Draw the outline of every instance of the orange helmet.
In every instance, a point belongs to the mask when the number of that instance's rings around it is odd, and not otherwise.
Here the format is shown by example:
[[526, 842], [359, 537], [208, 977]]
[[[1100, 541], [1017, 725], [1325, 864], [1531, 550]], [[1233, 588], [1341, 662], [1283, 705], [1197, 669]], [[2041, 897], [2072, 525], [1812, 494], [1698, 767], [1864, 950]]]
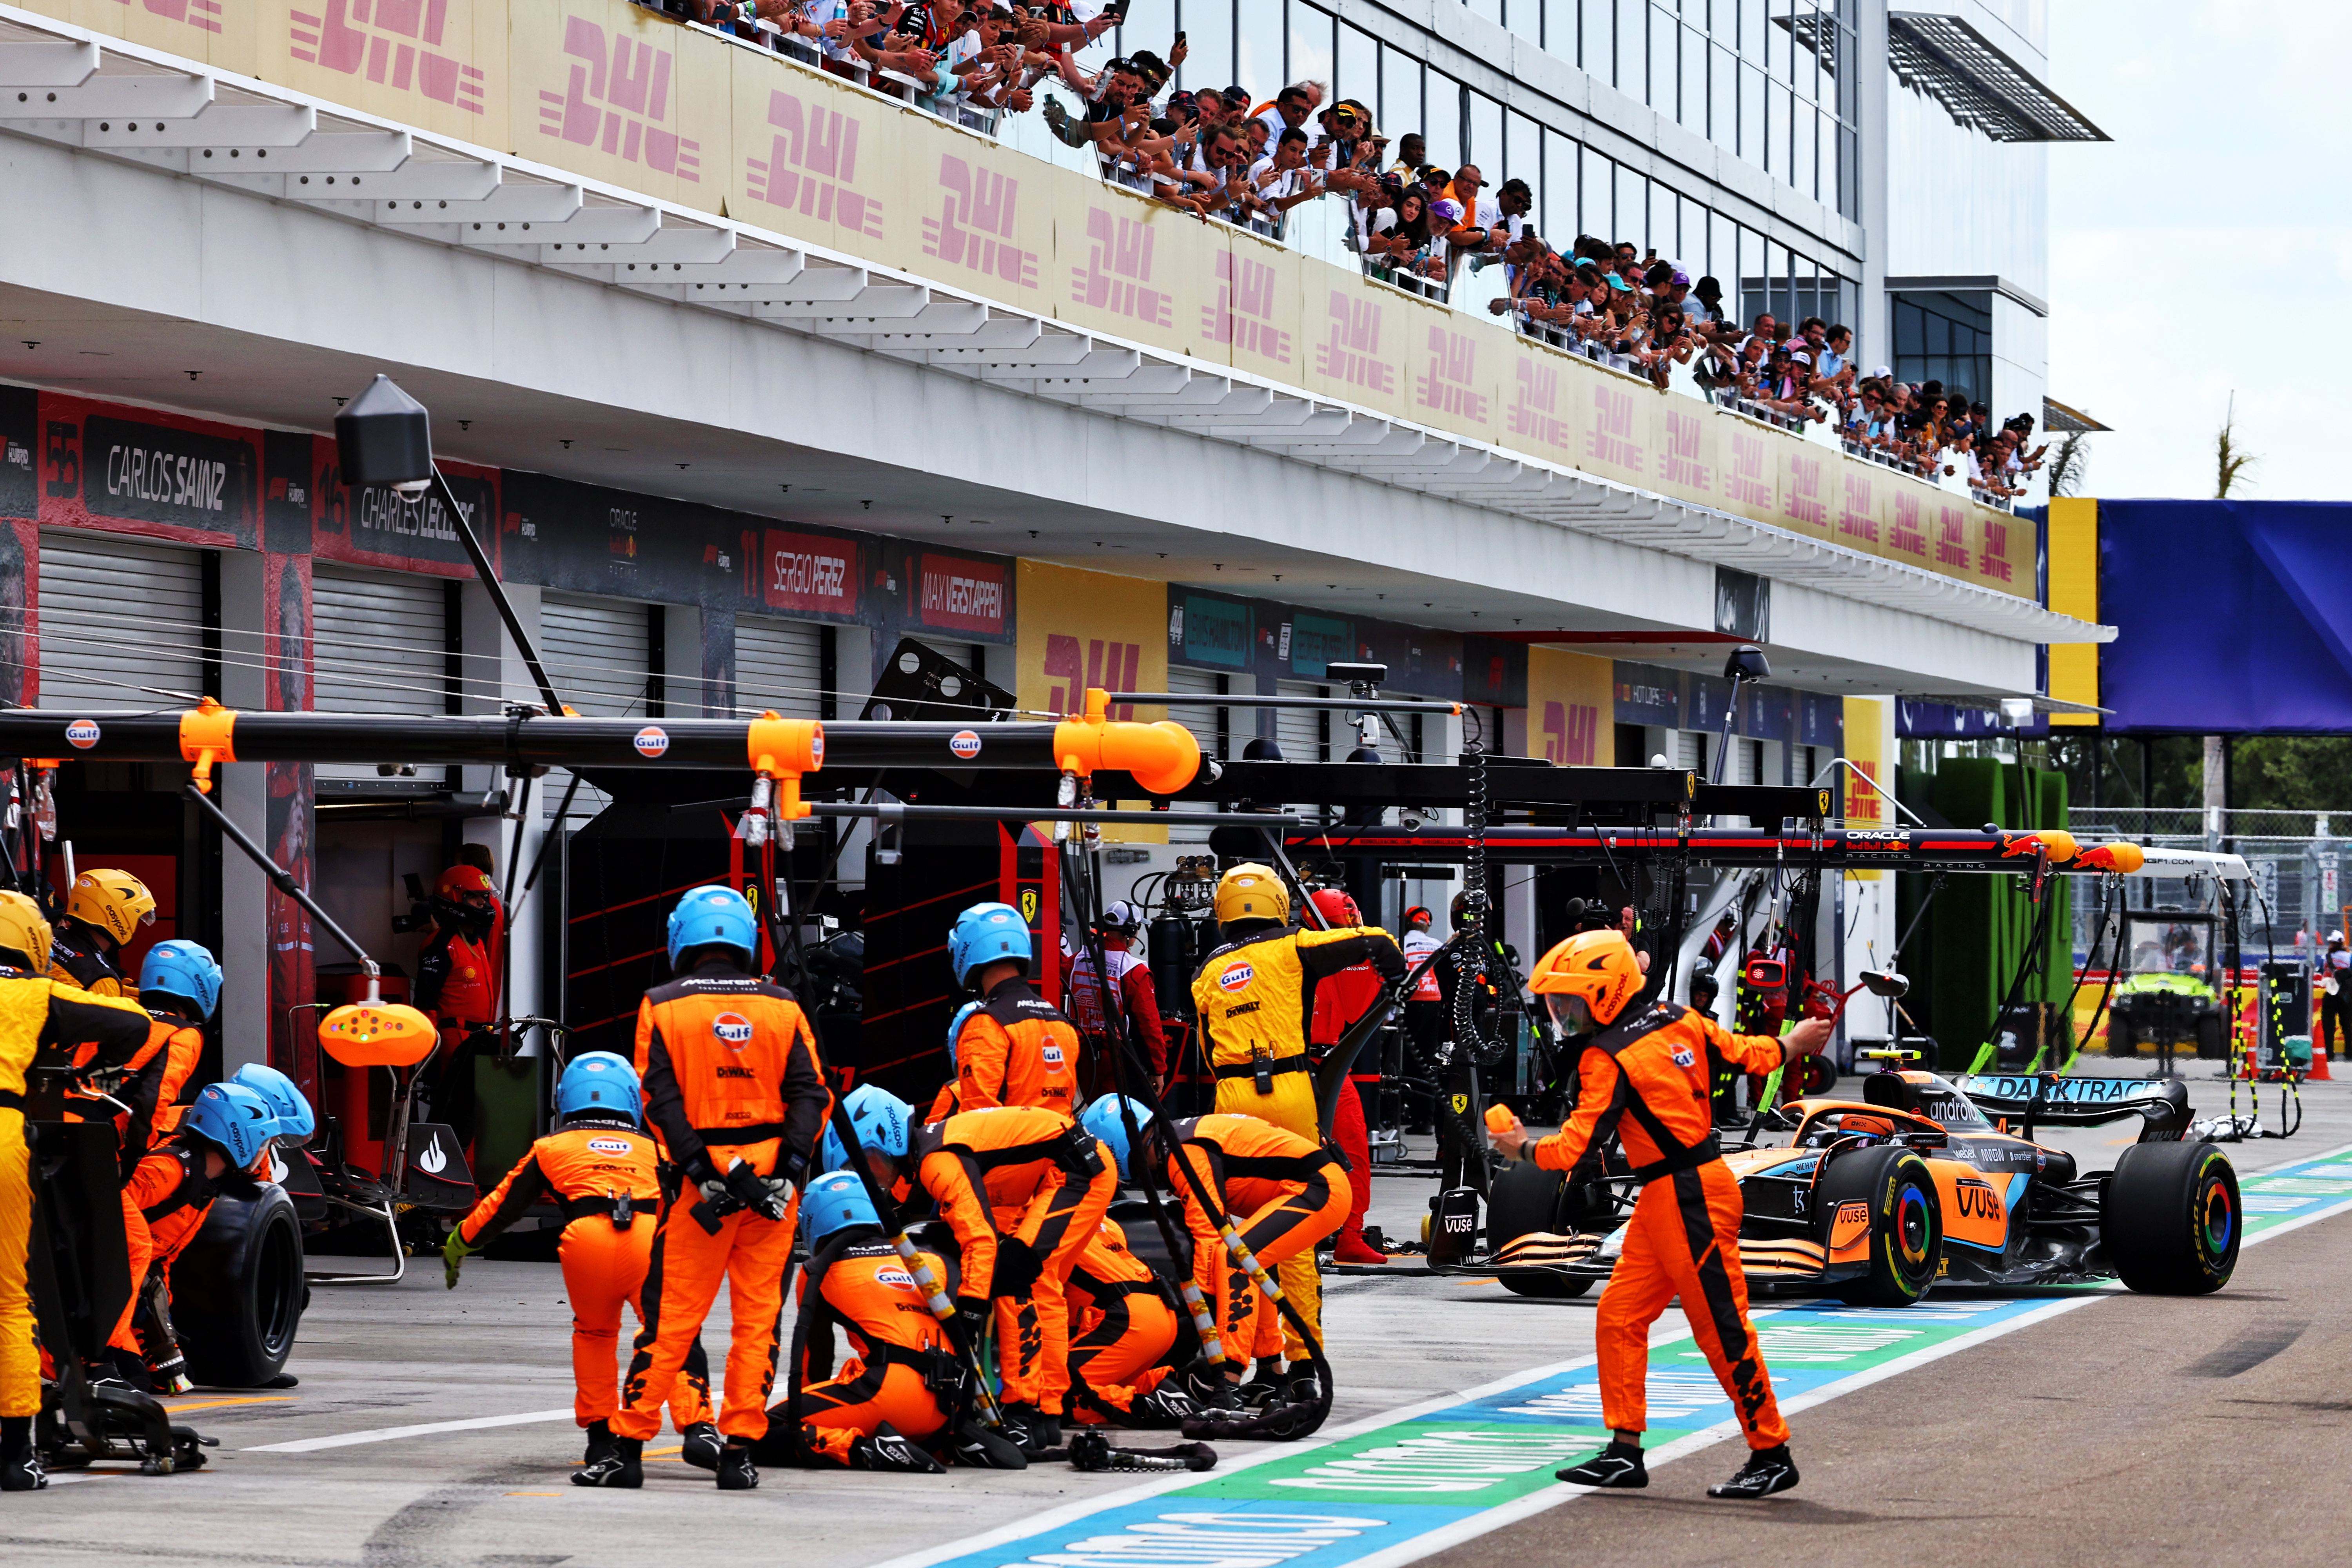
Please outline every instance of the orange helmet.
[[1326, 921], [1334, 928], [1360, 926], [1364, 923], [1359, 907], [1350, 895], [1339, 889], [1323, 889], [1310, 895], [1312, 901]]
[[1632, 945], [1622, 931], [1612, 929], [1580, 932], [1553, 946], [1537, 963], [1529, 980], [1529, 990], [1547, 998], [1554, 1018], [1565, 1033], [1585, 1033], [1592, 1024], [1604, 1026], [1614, 1021], [1645, 982]]
[[436, 889], [441, 896], [453, 898], [460, 894], [472, 892], [489, 893], [494, 889], [489, 876], [479, 868], [462, 864], [450, 867], [442, 873]]

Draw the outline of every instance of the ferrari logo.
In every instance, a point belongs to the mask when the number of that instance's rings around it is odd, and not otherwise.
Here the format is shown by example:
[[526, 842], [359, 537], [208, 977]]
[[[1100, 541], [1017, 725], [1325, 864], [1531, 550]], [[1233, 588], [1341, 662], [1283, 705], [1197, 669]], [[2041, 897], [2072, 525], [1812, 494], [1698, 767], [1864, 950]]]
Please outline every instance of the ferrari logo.
[[1451, 1108], [1456, 1115], [1466, 1115], [1469, 1104], [1469, 1100], [1466, 1094], [1458, 1093], [1451, 1096]]
[[1019, 895], [1018, 906], [1024, 921], [1034, 923], [1037, 917], [1039, 903], [1039, 895], [1034, 888], [1022, 889]]

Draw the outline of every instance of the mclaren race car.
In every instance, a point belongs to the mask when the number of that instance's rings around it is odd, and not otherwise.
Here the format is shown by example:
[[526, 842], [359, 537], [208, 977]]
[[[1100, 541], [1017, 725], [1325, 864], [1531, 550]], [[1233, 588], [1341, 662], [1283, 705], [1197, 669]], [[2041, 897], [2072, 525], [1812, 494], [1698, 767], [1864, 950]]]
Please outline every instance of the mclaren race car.
[[[1921, 1070], [1885, 1070], [1864, 1078], [1863, 1100], [1803, 1098], [1762, 1117], [1759, 1129], [1774, 1141], [1726, 1147], [1724, 1158], [1742, 1185], [1741, 1261], [1752, 1291], [1834, 1294], [1856, 1304], [1901, 1307], [1921, 1300], [1939, 1280], [2006, 1287], [2063, 1285], [2117, 1277], [2131, 1289], [2170, 1294], [2210, 1293], [2230, 1280], [2242, 1230], [2238, 1181], [2226, 1152], [2209, 1142], [2181, 1141], [2191, 1124], [2185, 1086], [2177, 1080], [2032, 1075], [1944, 1078]], [[1516, 1163], [1496, 1175], [1487, 1215], [1492, 1264], [1506, 1287], [1525, 1296], [1578, 1296], [1611, 1272], [1636, 1192], [1615, 1147], [1569, 1173]], [[2112, 1171], [2081, 1173], [2074, 1155], [2033, 1141], [2035, 1125], [2087, 1126], [2140, 1117], [2141, 1141], [2125, 1149]]]

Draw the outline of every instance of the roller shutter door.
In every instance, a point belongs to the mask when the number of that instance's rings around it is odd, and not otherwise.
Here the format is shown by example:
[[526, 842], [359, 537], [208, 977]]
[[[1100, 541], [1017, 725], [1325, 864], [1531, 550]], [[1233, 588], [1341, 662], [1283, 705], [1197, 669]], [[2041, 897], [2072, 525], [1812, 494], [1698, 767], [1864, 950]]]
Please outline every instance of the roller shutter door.
[[786, 718], [821, 718], [824, 686], [824, 626], [818, 624], [740, 614], [735, 620], [736, 708], [751, 715], [771, 710]]
[[[447, 712], [446, 588], [442, 579], [319, 563], [313, 564], [313, 708], [320, 711], [395, 717], [431, 717]], [[373, 780], [380, 776], [371, 764], [321, 764], [319, 778]], [[438, 778], [443, 769], [419, 770]]]
[[541, 604], [541, 654], [560, 697], [584, 716], [610, 718], [645, 716], [650, 668], [650, 619], [648, 605], [627, 600], [551, 592], [543, 595]]
[[[1198, 741], [1202, 756], [1223, 760], [1239, 749], [1232, 733], [1236, 716], [1247, 717], [1252, 710], [1218, 707], [1213, 701], [1172, 703], [1168, 708], [1169, 718], [1186, 726]], [[1216, 697], [1219, 676], [1213, 672], [1172, 665], [1169, 667], [1167, 690], [1175, 693]], [[1209, 827], [1170, 826], [1171, 843], [1206, 843], [1212, 832]], [[1176, 815], [1214, 811], [1214, 802], [1178, 802], [1171, 808]], [[1225, 715], [1229, 740], [1221, 751], [1218, 737], [1220, 711]]]
[[203, 553], [200, 550], [79, 531], [47, 531], [41, 533], [37, 575], [37, 616], [40, 707], [125, 710], [182, 706], [182, 695], [205, 696]]
[[[1276, 709], [1276, 737], [1286, 760], [1296, 762], [1330, 761], [1331, 745], [1326, 739], [1327, 734], [1344, 733], [1344, 726], [1334, 721], [1340, 716], [1327, 709]], [[1318, 683], [1276, 682], [1276, 695], [1313, 699], [1332, 696], [1332, 689]], [[1345, 756], [1345, 748], [1337, 754]]]

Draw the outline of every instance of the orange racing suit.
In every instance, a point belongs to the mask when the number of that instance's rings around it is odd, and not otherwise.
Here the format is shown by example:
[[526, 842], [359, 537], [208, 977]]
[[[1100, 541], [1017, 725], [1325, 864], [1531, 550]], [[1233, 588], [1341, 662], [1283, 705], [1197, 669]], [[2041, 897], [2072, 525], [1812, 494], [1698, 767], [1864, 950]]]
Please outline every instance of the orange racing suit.
[[1179, 1321], [1150, 1268], [1131, 1254], [1119, 1224], [1106, 1217], [1079, 1258], [1066, 1286], [1074, 1319], [1082, 1330], [1070, 1342], [1069, 1364], [1077, 1420], [1102, 1420], [1104, 1406], [1123, 1415], [1131, 1409], [1134, 1399], [1155, 1390], [1172, 1370], [1167, 1359], [1179, 1336]]
[[[573, 1315], [572, 1342], [576, 1423], [583, 1427], [611, 1418], [618, 1408], [616, 1352], [624, 1302], [637, 1303], [649, 1266], [661, 1204], [655, 1142], [625, 1117], [593, 1116], [571, 1120], [559, 1131], [539, 1140], [504, 1179], [457, 1227], [467, 1245], [480, 1247], [543, 1199], [551, 1199], [565, 1218], [558, 1255]], [[667, 1399], [676, 1429], [711, 1420], [707, 1372], [692, 1352]]]
[[1351, 1190], [1332, 1154], [1307, 1139], [1250, 1116], [1215, 1114], [1173, 1123], [1187, 1158], [1223, 1212], [1207, 1215], [1172, 1155], [1169, 1162], [1169, 1188], [1182, 1198], [1188, 1227], [1194, 1240], [1194, 1280], [1213, 1299], [1226, 1361], [1245, 1368], [1252, 1355], [1264, 1360], [1290, 1350], [1293, 1362], [1307, 1359], [1304, 1344], [1229, 1252], [1217, 1223], [1229, 1215], [1251, 1252], [1270, 1270], [1289, 1258], [1306, 1258], [1305, 1291], [1293, 1291], [1291, 1272], [1279, 1270], [1280, 1286], [1301, 1319], [1319, 1336], [1319, 1282], [1313, 1268], [1313, 1246], [1342, 1225], [1351, 1203]]
[[[778, 1461], [798, 1457], [847, 1466], [855, 1440], [874, 1435], [885, 1422], [912, 1442], [924, 1445], [946, 1427], [956, 1398], [944, 1390], [961, 1386], [962, 1368], [911, 1274], [891, 1244], [868, 1228], [866, 1240], [845, 1247], [814, 1281], [818, 1300], [809, 1303], [810, 1275], [802, 1278], [806, 1350], [796, 1373], [799, 1453], [783, 1452], [782, 1404], [772, 1409], [771, 1435], [757, 1458]], [[805, 1377], [830, 1365], [835, 1324], [846, 1331], [853, 1353], [830, 1378], [809, 1384]], [[952, 1277], [939, 1255], [918, 1253], [942, 1281]]]
[[1743, 1208], [1738, 1183], [1719, 1156], [1709, 1101], [1707, 1055], [1710, 1045], [1748, 1071], [1766, 1072], [1780, 1065], [1785, 1049], [1775, 1037], [1727, 1035], [1685, 1007], [1662, 1001], [1630, 1012], [1584, 1042], [1575, 1110], [1559, 1134], [1526, 1145], [1525, 1157], [1548, 1169], [1566, 1171], [1615, 1131], [1642, 1186], [1622, 1250], [1596, 1310], [1596, 1335], [1604, 1425], [1623, 1432], [1644, 1430], [1649, 1328], [1676, 1295], [1710, 1366], [1733, 1403], [1751, 1448], [1761, 1450], [1785, 1444], [1788, 1435], [1752, 1326], [1738, 1242]]
[[961, 1110], [974, 1110], [994, 1106], [1039, 1106], [1071, 1117], [1076, 1114], [1075, 1094], [1081, 1042], [1074, 1026], [1018, 976], [1009, 976], [992, 990], [982, 1005], [965, 1014], [956, 1042], [957, 1079], [941, 1089], [926, 1120], [939, 1121]]
[[[1000, 1107], [954, 1115], [915, 1131], [909, 1142], [918, 1184], [936, 1203], [961, 1247], [960, 1300], [969, 1305], [992, 1300], [1003, 1399], [1059, 1415], [1068, 1386], [1069, 1332], [1065, 1285], [1115, 1194], [1118, 1176], [1108, 1152], [1063, 1114], [1039, 1107]], [[998, 1296], [996, 1272], [1001, 1241], [1017, 1239], [1035, 1259], [1039, 1271], [1030, 1289]]]
[[[723, 961], [708, 961], [685, 976], [648, 991], [641, 1005], [635, 1044], [649, 1122], [690, 1186], [716, 1179], [739, 1157], [759, 1175], [801, 1179], [831, 1106], [810, 1025], [790, 994]], [[793, 1247], [797, 1193], [776, 1221], [742, 1207], [718, 1219], [714, 1235], [691, 1215], [699, 1200], [689, 1191], [662, 1211], [639, 1307], [640, 1327], [624, 1386], [625, 1407], [609, 1423], [614, 1436], [642, 1441], [659, 1431], [661, 1410], [689, 1355], [722, 1278], [729, 1283], [732, 1332], [719, 1425], [725, 1435], [752, 1442], [762, 1436], [776, 1364], [783, 1272]]]

